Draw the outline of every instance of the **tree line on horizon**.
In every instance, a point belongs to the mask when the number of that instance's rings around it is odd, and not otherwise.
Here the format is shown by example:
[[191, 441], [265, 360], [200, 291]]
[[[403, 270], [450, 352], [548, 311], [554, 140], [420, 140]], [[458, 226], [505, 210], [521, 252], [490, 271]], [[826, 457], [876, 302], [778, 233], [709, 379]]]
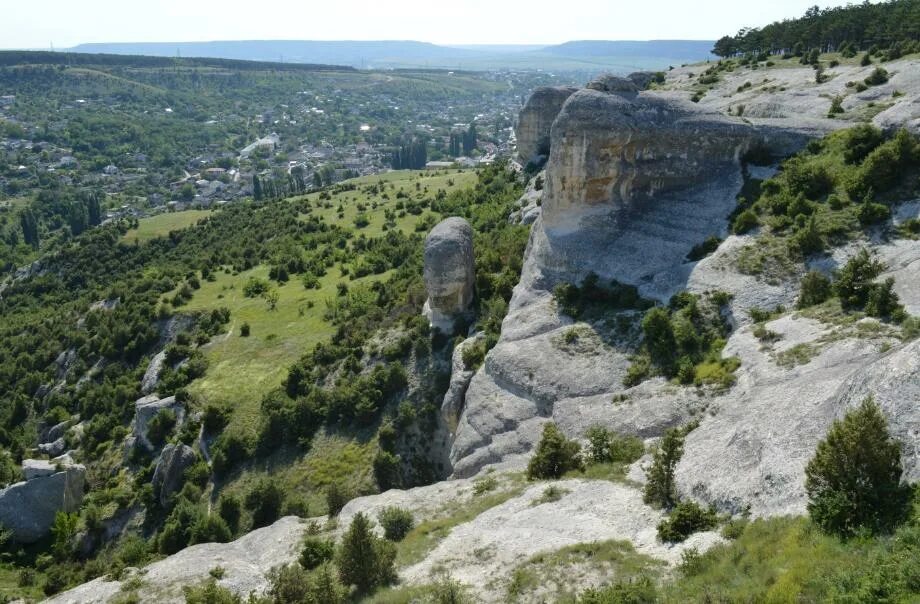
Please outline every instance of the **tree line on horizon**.
[[747, 54], [801, 54], [801, 50], [817, 49], [821, 52], [838, 52], [866, 50], [873, 48], [900, 50], [900, 54], [914, 52], [920, 44], [920, 0], [891, 0], [875, 4], [865, 1], [861, 4], [821, 9], [817, 6], [810, 7], [803, 17], [775, 22], [761, 28], [743, 28], [735, 36], [724, 36], [715, 43], [713, 53], [721, 58]]

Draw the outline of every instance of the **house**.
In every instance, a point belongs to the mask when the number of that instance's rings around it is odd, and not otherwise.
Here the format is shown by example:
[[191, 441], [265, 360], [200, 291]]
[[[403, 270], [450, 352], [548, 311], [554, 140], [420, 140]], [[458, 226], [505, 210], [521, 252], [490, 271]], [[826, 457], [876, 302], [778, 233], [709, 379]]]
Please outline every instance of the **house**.
[[252, 143], [240, 151], [240, 158], [247, 158], [258, 149], [264, 148], [274, 152], [276, 147], [280, 145], [281, 141], [279, 135], [273, 133]]
[[448, 169], [454, 166], [454, 162], [440, 161], [430, 161], [426, 163], [425, 168], [427, 170], [433, 170]]
[[111, 164], [109, 164], [103, 168], [103, 173], [107, 175], [114, 175], [118, 174], [119, 170], [115, 165]]
[[216, 167], [207, 168], [204, 172], [206, 178], [214, 181], [226, 173], [226, 171], [224, 168]]

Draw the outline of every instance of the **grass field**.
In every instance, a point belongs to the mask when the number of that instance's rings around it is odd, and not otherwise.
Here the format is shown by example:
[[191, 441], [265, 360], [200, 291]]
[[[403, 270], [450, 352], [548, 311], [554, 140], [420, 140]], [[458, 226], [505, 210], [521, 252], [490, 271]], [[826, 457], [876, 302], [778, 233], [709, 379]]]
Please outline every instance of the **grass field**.
[[[356, 233], [376, 238], [384, 233], [385, 209], [392, 209], [396, 214], [396, 227], [406, 233], [414, 232], [416, 224], [432, 213], [426, 210], [419, 216], [397, 210], [397, 203], [434, 197], [440, 189], [447, 193], [473, 185], [476, 181], [476, 171], [461, 171], [453, 170], [434, 174], [416, 171], [400, 171], [359, 178], [349, 181], [359, 187], [355, 190], [331, 194], [331, 200], [320, 200], [320, 193], [313, 193], [306, 196], [316, 209], [314, 215], [322, 217], [328, 224], [337, 224], [354, 229]], [[383, 182], [388, 199], [368, 193], [361, 188]], [[355, 218], [360, 214], [365, 214], [369, 220], [368, 225], [360, 228], [355, 226]], [[367, 208], [362, 211], [358, 206], [362, 204]], [[407, 197], [398, 198], [401, 193]]]
[[[295, 278], [278, 287], [279, 299], [275, 310], [270, 310], [264, 298], [246, 298], [241, 290], [251, 277], [268, 279], [268, 267], [262, 266], [235, 275], [218, 273], [214, 282], [205, 281], [182, 311], [209, 310], [225, 306], [231, 310], [231, 322], [227, 332], [215, 338], [205, 349], [210, 364], [206, 375], [192, 384], [189, 390], [203, 402], [228, 403], [233, 410], [231, 427], [251, 431], [257, 427], [261, 399], [265, 393], [281, 384], [290, 365], [318, 342], [327, 339], [334, 331], [323, 318], [325, 300], [336, 296], [336, 285], [341, 279], [338, 269], [333, 269], [320, 280], [320, 289], [305, 290], [301, 281]], [[239, 330], [244, 323], [249, 323], [251, 330], [250, 336], [242, 337]], [[353, 283], [369, 282], [388, 276], [384, 274], [360, 279]]]
[[171, 212], [140, 219], [138, 228], [129, 230], [123, 237], [123, 241], [130, 243], [137, 242], [144, 243], [158, 237], [167, 236], [170, 231], [180, 230], [193, 225], [201, 219], [208, 217], [212, 212], [208, 210], [187, 210], [180, 212]]

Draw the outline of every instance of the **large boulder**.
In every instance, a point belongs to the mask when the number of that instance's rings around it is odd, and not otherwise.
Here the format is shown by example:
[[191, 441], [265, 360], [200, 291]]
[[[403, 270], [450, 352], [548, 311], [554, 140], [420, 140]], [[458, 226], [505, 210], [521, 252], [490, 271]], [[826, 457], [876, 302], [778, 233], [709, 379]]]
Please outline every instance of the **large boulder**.
[[473, 232], [468, 222], [460, 217], [452, 217], [446, 219], [434, 227], [426, 239], [424, 251], [424, 278], [428, 295], [424, 310], [432, 325], [448, 333], [452, 332], [454, 321], [468, 311], [474, 297], [475, 275], [474, 271]]
[[181, 425], [185, 418], [185, 410], [184, 405], [176, 400], [175, 396], [168, 397], [163, 399], [154, 394], [138, 399], [135, 403], [135, 416], [133, 424], [133, 436], [137, 445], [145, 447], [148, 451], [152, 451], [156, 448], [148, 437], [148, 427], [151, 420], [161, 411], [166, 410], [171, 411], [175, 414], [177, 426]]
[[540, 156], [547, 156], [550, 148], [550, 129], [565, 102], [577, 89], [572, 87], [541, 87], [536, 89], [526, 103], [521, 112], [516, 130], [517, 146], [517, 152], [520, 159], [525, 164]]
[[165, 350], [156, 354], [149, 363], [141, 382], [141, 391], [143, 395], [148, 395], [154, 391], [159, 382], [160, 375], [161, 375], [166, 357]]
[[76, 512], [82, 503], [85, 474], [84, 466], [72, 463], [66, 456], [50, 462], [42, 462], [38, 460], [26, 460], [22, 466], [26, 481], [13, 484], [0, 491], [0, 525], [12, 531], [12, 540], [21, 543], [31, 543], [39, 540], [48, 535], [58, 512]]
[[164, 508], [168, 505], [170, 497], [182, 487], [183, 481], [183, 475], [186, 469], [191, 466], [197, 461], [197, 457], [193, 449], [187, 445], [183, 444], [178, 445], [170, 443], [163, 448], [152, 478], [153, 491]]

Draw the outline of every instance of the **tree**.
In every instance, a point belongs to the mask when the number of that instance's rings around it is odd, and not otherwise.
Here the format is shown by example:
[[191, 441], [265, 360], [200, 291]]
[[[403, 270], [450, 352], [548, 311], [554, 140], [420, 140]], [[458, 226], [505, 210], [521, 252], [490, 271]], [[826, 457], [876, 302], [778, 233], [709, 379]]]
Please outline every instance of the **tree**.
[[38, 220], [34, 212], [31, 208], [26, 208], [20, 215], [20, 222], [23, 233], [23, 238], [26, 244], [30, 245], [37, 250], [39, 244], [39, 233]]
[[395, 557], [395, 548], [393, 544], [373, 534], [370, 527], [370, 522], [363, 513], [357, 513], [343, 539], [337, 562], [341, 581], [346, 585], [354, 585], [361, 594], [369, 593], [375, 587], [392, 582], [395, 575], [394, 563]]
[[645, 345], [653, 362], [666, 373], [670, 373], [673, 366], [677, 346], [669, 313], [665, 308], [656, 307], [649, 310], [643, 319], [642, 323]]
[[910, 500], [910, 487], [901, 483], [902, 468], [900, 444], [889, 436], [886, 418], [872, 398], [868, 397], [856, 408], [832, 424], [825, 439], [818, 444], [814, 458], [807, 464], [805, 487], [809, 497], [808, 510], [815, 523], [827, 532], [844, 537], [852, 536], [862, 529], [875, 533], [890, 530], [903, 518]]
[[269, 310], [272, 311], [276, 310], [278, 302], [280, 298], [280, 294], [276, 288], [271, 288], [263, 294], [263, 296], [267, 303]]
[[397, 542], [402, 540], [414, 526], [414, 519], [412, 515], [408, 510], [394, 506], [383, 509], [378, 515], [378, 520], [383, 528], [385, 537], [391, 541]]
[[684, 432], [678, 428], [668, 430], [654, 453], [652, 463], [647, 472], [647, 481], [644, 492], [644, 499], [646, 503], [669, 509], [677, 503], [678, 499], [674, 477], [677, 464], [682, 456], [683, 452]]
[[266, 526], [276, 521], [279, 517], [284, 497], [284, 493], [275, 481], [267, 478], [262, 478], [253, 487], [246, 496], [245, 505], [252, 512], [253, 520], [253, 529]]
[[544, 425], [542, 437], [533, 456], [528, 465], [527, 475], [529, 479], [542, 478], [558, 478], [570, 470], [583, 468], [580, 445], [574, 441], [567, 440], [554, 423], [549, 423]]
[[253, 197], [255, 201], [260, 201], [263, 199], [264, 195], [262, 184], [260, 179], [257, 175], [253, 175]]

